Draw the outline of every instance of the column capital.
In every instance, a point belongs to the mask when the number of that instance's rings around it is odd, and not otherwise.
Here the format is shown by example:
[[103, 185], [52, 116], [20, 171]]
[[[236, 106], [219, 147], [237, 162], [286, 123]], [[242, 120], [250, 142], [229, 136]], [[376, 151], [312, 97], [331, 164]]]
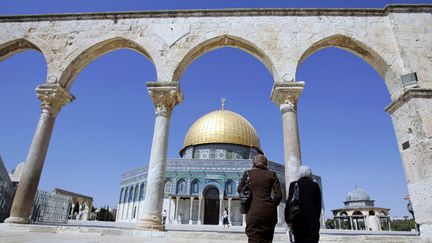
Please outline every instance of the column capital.
[[304, 88], [304, 82], [300, 81], [296, 82], [292, 82], [276, 83], [273, 86], [271, 96], [272, 101], [276, 104], [280, 106], [281, 110], [281, 112], [292, 111], [296, 111], [298, 99]]
[[147, 87], [149, 96], [151, 97], [154, 103], [156, 116], [165, 116], [169, 117], [175, 105], [179, 104], [183, 100], [183, 96], [178, 82], [147, 82]]
[[75, 98], [71, 93], [63, 88], [60, 84], [56, 83], [47, 83], [38, 86], [35, 91], [39, 100], [41, 100], [41, 106], [42, 112], [46, 112], [56, 116], [63, 106], [68, 103], [73, 101]]

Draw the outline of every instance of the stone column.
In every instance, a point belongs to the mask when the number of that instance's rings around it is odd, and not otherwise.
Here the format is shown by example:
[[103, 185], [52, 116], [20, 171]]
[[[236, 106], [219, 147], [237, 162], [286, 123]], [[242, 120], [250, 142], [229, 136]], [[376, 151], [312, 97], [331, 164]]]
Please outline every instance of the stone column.
[[246, 224], [246, 214], [243, 214], [242, 222], [242, 226], [244, 226], [245, 228]]
[[190, 205], [190, 214], [189, 217], [190, 215], [189, 220], [189, 224], [192, 224], [192, 217], [193, 203], [194, 197], [190, 197], [190, 202], [191, 200]]
[[273, 102], [279, 106], [282, 116], [283, 133], [284, 143], [284, 156], [286, 191], [286, 195], [288, 195], [290, 182], [291, 182], [297, 179], [296, 172], [301, 163], [301, 154], [298, 128], [297, 115], [297, 104], [298, 98], [303, 90], [304, 86], [304, 82], [287, 82], [283, 83], [275, 83], [273, 87], [271, 97]]
[[74, 219], [73, 218], [74, 204], [72, 200], [71, 211], [69, 217], [70, 215], [70, 219]]
[[175, 223], [179, 223], [178, 220], [179, 203], [179, 201], [180, 197], [176, 197], [176, 201], [175, 214], [175, 220], [174, 218]]
[[277, 224], [281, 224], [282, 223], [281, 212], [281, 205], [278, 205], [277, 208], [277, 217], [278, 221], [277, 219]]
[[219, 218], [219, 225], [222, 225], [223, 215], [223, 209], [224, 211], [223, 204], [223, 196], [220, 196], [220, 203]]
[[391, 115], [397, 139], [398, 146], [401, 156], [405, 175], [414, 213], [416, 223], [420, 225], [420, 236], [425, 237], [432, 237], [432, 212], [431, 208], [432, 182], [432, 89], [412, 88], [406, 90], [402, 95], [391, 103], [385, 110]]
[[198, 211], [198, 219], [197, 224], [200, 225], [201, 225], [201, 210], [202, 198], [203, 198], [200, 194], [199, 198]]
[[164, 188], [164, 180], [166, 164], [169, 128], [171, 112], [175, 105], [182, 101], [182, 95], [178, 83], [174, 82], [147, 82], [148, 93], [151, 97], [155, 105], [155, 112], [156, 116], [153, 139], [150, 158], [143, 211], [143, 216], [137, 224], [137, 228], [142, 228], [163, 230], [165, 228], [161, 223], [161, 214], [163, 202]]
[[391, 222], [390, 217], [387, 217], [388, 227], [389, 227], [389, 231], [392, 231], [391, 226]]
[[74, 98], [69, 92], [56, 83], [48, 83], [40, 85], [36, 89], [37, 96], [41, 101], [41, 112], [39, 120], [26, 160], [24, 172], [21, 177], [13, 203], [11, 210], [10, 217], [5, 220], [5, 222], [12, 223], [19, 223], [24, 224], [29, 223], [29, 218], [38, 186], [48, 148], [54, 125], [57, 115], [65, 104], [71, 102]]
[[232, 198], [228, 198], [228, 219], [230, 224], [232, 225], [231, 216], [231, 208]]
[[367, 215], [363, 216], [363, 218], [366, 230], [369, 230], [368, 219], [369, 216], [366, 214]]
[[168, 209], [167, 222], [165, 223], [170, 223], [171, 221], [171, 208], [172, 200], [172, 196], [169, 196], [168, 202], [169, 202]]

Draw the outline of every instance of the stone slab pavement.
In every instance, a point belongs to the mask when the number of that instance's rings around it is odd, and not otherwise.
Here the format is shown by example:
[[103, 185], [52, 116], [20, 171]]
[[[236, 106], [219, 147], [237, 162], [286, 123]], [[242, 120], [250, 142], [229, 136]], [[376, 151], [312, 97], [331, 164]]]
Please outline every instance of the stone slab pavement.
[[[243, 232], [226, 232], [218, 230], [213, 232], [205, 231], [201, 232], [197, 231], [174, 230], [161, 232], [160, 231], [140, 230], [135, 229], [126, 224], [120, 225], [113, 223], [103, 223], [99, 225], [88, 223], [81, 225], [77, 223], [72, 223], [69, 225], [52, 225], [34, 224], [26, 225], [6, 224], [2, 223], [0, 226], [0, 242], [3, 243], [65, 243], [72, 242], [95, 243], [112, 243], [122, 242], [133, 243], [137, 242], [179, 243], [232, 243], [247, 242], [247, 238]], [[321, 234], [321, 238], [320, 243], [328, 243], [332, 242], [345, 243], [432, 243], [432, 238], [420, 238], [411, 232], [395, 232], [372, 234], [367, 234], [360, 232], [343, 231], [345, 232], [324, 230]], [[285, 243], [289, 242], [289, 236], [285, 233], [275, 233], [274, 243]]]

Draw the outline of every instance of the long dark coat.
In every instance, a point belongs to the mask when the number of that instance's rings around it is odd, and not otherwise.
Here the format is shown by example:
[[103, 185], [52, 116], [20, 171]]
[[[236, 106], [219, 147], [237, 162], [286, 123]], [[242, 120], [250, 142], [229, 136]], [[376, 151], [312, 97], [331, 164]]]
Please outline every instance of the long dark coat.
[[[246, 234], [248, 237], [250, 243], [264, 243], [271, 242], [273, 238], [275, 226], [277, 223], [277, 208], [282, 198], [282, 194], [280, 184], [275, 172], [265, 169], [254, 168], [250, 170], [250, 186], [252, 193], [252, 201], [248, 212], [246, 216]], [[246, 171], [237, 189], [239, 193], [245, 185], [247, 176]], [[272, 191], [274, 192], [272, 198]]]
[[[285, 209], [285, 221], [288, 223], [292, 223], [292, 228], [296, 243], [318, 243], [319, 239], [320, 220], [321, 210], [321, 192], [318, 184], [307, 177], [303, 177], [298, 180], [299, 192], [300, 192], [301, 208], [301, 213], [292, 220], [288, 220], [287, 215], [287, 206]], [[288, 202], [293, 196], [294, 186], [294, 182], [290, 182]]]

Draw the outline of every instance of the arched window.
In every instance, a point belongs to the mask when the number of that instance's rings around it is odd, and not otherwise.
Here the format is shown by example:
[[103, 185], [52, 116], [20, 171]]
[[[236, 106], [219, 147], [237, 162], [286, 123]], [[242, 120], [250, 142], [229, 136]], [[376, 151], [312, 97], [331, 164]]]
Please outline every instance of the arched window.
[[134, 195], [133, 190], [133, 186], [131, 186], [129, 190], [129, 193], [128, 202], [131, 202], [133, 198], [133, 193]]
[[140, 201], [142, 201], [144, 198], [144, 183], [142, 183], [140, 187], [139, 200]]
[[136, 201], [138, 200], [138, 196], [139, 190], [138, 192], [139, 188], [137, 184], [135, 187], [134, 196], [133, 200]]
[[234, 191], [235, 185], [234, 181], [230, 180], [227, 180], [225, 184], [225, 191], [227, 195], [231, 195], [235, 194], [235, 189]]
[[125, 192], [123, 196], [123, 203], [127, 202], [127, 199], [129, 188], [126, 188]]
[[120, 194], [119, 203], [123, 202], [122, 201], [124, 190], [124, 188], [122, 188]]
[[177, 194], [182, 195], [187, 194], [187, 190], [186, 181], [184, 179], [180, 179], [177, 184]]
[[196, 179], [192, 181], [191, 186], [191, 194], [198, 194], [199, 190], [199, 181], [200, 180]]
[[171, 180], [167, 180], [165, 183], [164, 189], [164, 193], [167, 194], [171, 194], [172, 192], [172, 182]]

